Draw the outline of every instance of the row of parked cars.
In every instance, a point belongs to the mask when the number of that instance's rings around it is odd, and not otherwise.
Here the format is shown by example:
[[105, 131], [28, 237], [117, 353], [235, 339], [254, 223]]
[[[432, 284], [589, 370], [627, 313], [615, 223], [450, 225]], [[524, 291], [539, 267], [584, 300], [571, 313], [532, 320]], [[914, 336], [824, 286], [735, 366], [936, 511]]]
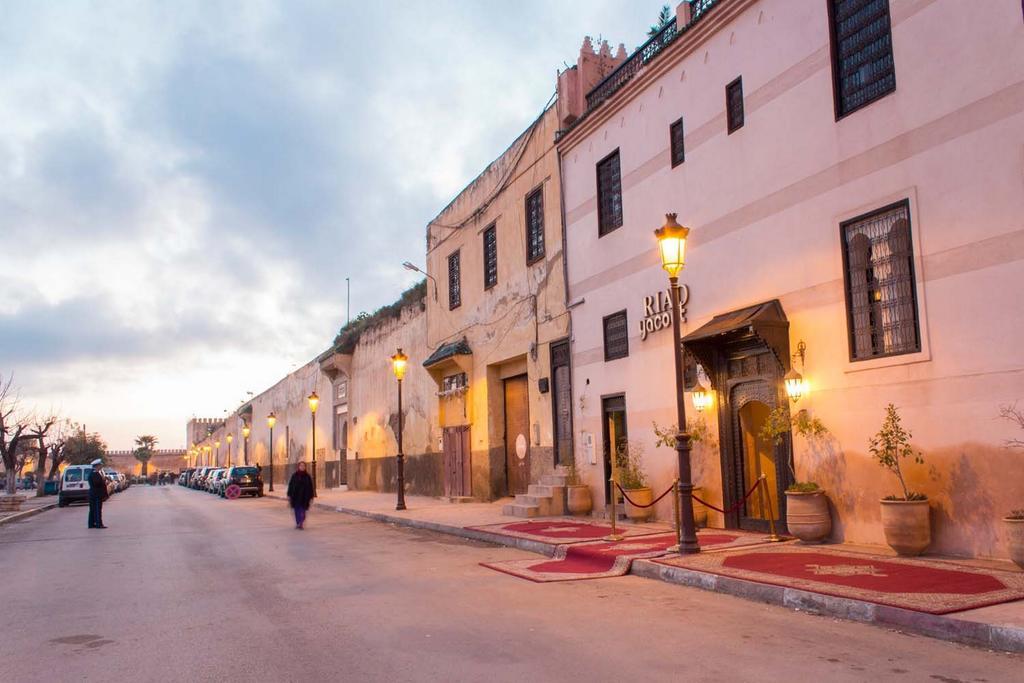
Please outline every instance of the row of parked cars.
[[[89, 477], [93, 470], [92, 465], [71, 465], [66, 468], [61, 476], [58, 497], [58, 507], [64, 507], [75, 501], [87, 501], [90, 489], [89, 482]], [[125, 475], [110, 468], [104, 468], [100, 470], [107, 482], [107, 491], [109, 495], [125, 490], [132, 484]]]
[[238, 495], [250, 495], [261, 498], [264, 494], [264, 486], [260, 468], [256, 466], [234, 466], [230, 467], [203, 467], [186, 469], [178, 476], [178, 485], [219, 495], [223, 497], [229, 497], [229, 487], [237, 487]]

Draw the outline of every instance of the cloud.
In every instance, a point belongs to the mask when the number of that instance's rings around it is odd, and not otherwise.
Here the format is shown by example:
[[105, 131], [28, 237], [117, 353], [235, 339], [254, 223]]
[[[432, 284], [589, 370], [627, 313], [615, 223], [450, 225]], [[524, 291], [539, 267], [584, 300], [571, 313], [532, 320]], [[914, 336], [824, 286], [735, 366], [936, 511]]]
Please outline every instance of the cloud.
[[[0, 30], [0, 319], [0, 370], [15, 369], [26, 400], [60, 406], [109, 433], [112, 446], [126, 446], [132, 429], [150, 419], [159, 430], [194, 413], [219, 415], [246, 390], [258, 390], [327, 346], [345, 317], [345, 278], [351, 278], [353, 314], [388, 303], [417, 278], [397, 265], [408, 259], [422, 264], [425, 224], [537, 116], [554, 89], [556, 68], [575, 60], [583, 34], [616, 30], [638, 44], [660, 3], [525, 0], [512, 6], [456, 0], [411, 4], [265, 0], [243, 4], [210, 0], [40, 3], [6, 2]], [[181, 441], [181, 432], [157, 432], [168, 447]]]

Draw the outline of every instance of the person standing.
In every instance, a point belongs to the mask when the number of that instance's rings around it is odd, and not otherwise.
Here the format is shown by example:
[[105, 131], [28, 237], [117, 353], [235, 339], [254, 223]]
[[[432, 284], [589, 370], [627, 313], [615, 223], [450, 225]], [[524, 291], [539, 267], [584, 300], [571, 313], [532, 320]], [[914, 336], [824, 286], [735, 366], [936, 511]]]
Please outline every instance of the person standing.
[[296, 470], [289, 481], [287, 493], [290, 505], [294, 512], [297, 529], [303, 529], [307, 511], [315, 494], [312, 479], [306, 470], [304, 462], [299, 462]]
[[102, 459], [95, 459], [91, 464], [93, 468], [91, 473], [88, 478], [89, 484], [89, 511], [88, 528], [108, 528], [103, 524], [102, 517], [102, 504], [109, 496], [106, 479], [100, 471], [99, 468], [102, 463]]

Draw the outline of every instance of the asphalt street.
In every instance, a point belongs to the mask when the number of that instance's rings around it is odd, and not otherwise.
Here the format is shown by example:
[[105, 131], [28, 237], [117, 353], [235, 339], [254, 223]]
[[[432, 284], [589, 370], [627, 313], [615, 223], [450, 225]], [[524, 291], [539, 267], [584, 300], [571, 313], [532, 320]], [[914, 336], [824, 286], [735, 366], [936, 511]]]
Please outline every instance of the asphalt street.
[[1024, 657], [986, 651], [633, 577], [540, 585], [482, 568], [480, 562], [531, 556], [522, 551], [387, 525], [336, 513], [312, 511], [306, 530], [296, 531], [284, 502], [266, 499], [223, 500], [204, 493], [172, 487], [134, 487], [114, 497], [103, 511], [108, 530], [87, 530], [85, 507], [54, 509], [24, 521], [0, 527], [0, 681], [466, 681], [633, 681], [870, 681], [987, 682], [1024, 680]]

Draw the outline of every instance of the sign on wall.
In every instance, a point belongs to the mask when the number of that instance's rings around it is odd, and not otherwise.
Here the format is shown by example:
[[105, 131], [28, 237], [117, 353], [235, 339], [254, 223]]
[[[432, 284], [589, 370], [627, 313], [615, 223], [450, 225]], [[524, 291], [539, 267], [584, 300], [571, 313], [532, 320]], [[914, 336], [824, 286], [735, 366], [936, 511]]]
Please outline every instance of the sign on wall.
[[[671, 314], [671, 295], [670, 290], [666, 289], [643, 298], [643, 316], [639, 323], [641, 340], [645, 340], [649, 334], [664, 329], [671, 329], [672, 325]], [[689, 290], [687, 285], [680, 285], [680, 306], [679, 310], [681, 322], [686, 322], [686, 308], [689, 297]]]

